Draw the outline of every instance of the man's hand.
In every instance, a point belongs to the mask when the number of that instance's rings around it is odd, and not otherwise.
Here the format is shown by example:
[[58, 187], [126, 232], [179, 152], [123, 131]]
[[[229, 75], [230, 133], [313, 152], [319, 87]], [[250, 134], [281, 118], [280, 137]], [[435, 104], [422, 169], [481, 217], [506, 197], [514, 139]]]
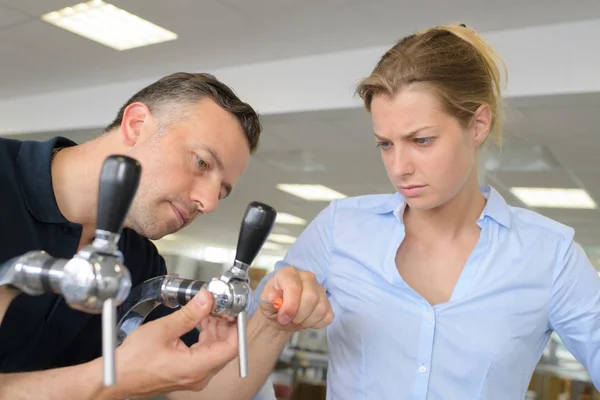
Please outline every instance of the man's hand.
[[325, 290], [318, 282], [313, 273], [299, 270], [293, 267], [286, 267], [276, 272], [265, 284], [261, 292], [261, 300], [271, 302], [278, 297], [283, 299], [283, 304], [278, 311], [272, 304], [261, 304], [259, 310], [249, 319], [248, 326], [249, 377], [240, 378], [237, 360], [231, 363], [211, 380], [207, 388], [200, 393], [178, 392], [170, 395], [169, 400], [210, 400], [214, 399], [227, 400], [251, 400], [264, 384], [282, 350], [294, 332], [310, 328], [323, 328], [333, 321], [333, 312]]
[[[116, 357], [117, 361], [118, 385], [124, 384], [118, 394], [127, 397], [150, 396], [180, 390], [200, 391], [206, 387], [213, 376], [236, 357], [238, 349], [236, 324], [221, 318], [216, 318], [209, 315], [213, 307], [213, 296], [203, 289], [188, 304], [172, 314], [145, 324], [132, 332], [118, 349]], [[198, 325], [201, 330], [198, 342], [189, 348], [178, 338]]]
[[300, 270], [290, 266], [279, 270], [266, 284], [260, 298], [269, 303], [278, 297], [283, 298], [283, 304], [278, 311], [271, 304], [261, 304], [260, 308], [263, 315], [281, 329], [289, 332], [293, 332], [309, 328], [321, 328], [330, 324], [333, 319], [333, 311], [325, 290], [317, 281], [314, 273]]

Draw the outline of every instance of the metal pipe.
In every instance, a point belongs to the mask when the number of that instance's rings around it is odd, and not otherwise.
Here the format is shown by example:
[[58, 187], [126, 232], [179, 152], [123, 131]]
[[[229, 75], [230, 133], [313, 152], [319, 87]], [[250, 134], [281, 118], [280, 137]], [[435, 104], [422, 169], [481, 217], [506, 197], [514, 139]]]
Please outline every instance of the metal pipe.
[[102, 331], [103, 365], [103, 381], [105, 386], [113, 386], [116, 382], [116, 363], [115, 359], [116, 343], [116, 307], [114, 299], [110, 298], [104, 301], [102, 316]]
[[238, 342], [239, 352], [239, 359], [240, 377], [244, 378], [248, 376], [249, 365], [248, 358], [247, 333], [247, 311], [246, 310], [239, 312], [237, 319]]

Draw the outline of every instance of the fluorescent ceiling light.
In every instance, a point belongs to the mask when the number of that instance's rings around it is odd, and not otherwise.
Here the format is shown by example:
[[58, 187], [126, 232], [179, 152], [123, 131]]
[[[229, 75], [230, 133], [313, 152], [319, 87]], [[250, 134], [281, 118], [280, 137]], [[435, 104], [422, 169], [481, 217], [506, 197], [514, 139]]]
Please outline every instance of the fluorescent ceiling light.
[[275, 243], [267, 242], [265, 242], [262, 247], [262, 249], [269, 250], [277, 250], [281, 249], [281, 246]]
[[278, 184], [277, 188], [283, 191], [301, 198], [312, 201], [329, 201], [341, 198], [345, 198], [346, 196], [334, 190], [322, 185], [302, 184]]
[[597, 207], [593, 199], [583, 189], [545, 188], [513, 187], [510, 191], [525, 204], [530, 207], [549, 208], [566, 208], [593, 209]]
[[270, 234], [268, 238], [270, 240], [279, 243], [289, 244], [293, 244], [296, 240], [296, 238], [292, 236], [283, 234]]
[[91, 0], [42, 15], [41, 20], [120, 51], [178, 39], [176, 34], [104, 1], [100, 0]]
[[275, 222], [280, 224], [301, 225], [305, 225], [307, 221], [303, 219], [290, 214], [284, 213], [277, 213], [276, 220]]

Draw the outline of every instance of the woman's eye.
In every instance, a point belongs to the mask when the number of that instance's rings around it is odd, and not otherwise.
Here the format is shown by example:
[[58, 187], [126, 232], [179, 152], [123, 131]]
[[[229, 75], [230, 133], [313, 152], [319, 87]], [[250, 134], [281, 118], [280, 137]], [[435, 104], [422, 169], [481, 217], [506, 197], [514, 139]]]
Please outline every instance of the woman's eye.
[[432, 143], [434, 139], [433, 137], [426, 137], [422, 138], [415, 138], [413, 139], [415, 143], [419, 145], [424, 146], [428, 145]]
[[390, 147], [391, 145], [392, 144], [388, 141], [380, 141], [378, 142], [377, 143], [377, 147], [383, 150], [384, 150]]

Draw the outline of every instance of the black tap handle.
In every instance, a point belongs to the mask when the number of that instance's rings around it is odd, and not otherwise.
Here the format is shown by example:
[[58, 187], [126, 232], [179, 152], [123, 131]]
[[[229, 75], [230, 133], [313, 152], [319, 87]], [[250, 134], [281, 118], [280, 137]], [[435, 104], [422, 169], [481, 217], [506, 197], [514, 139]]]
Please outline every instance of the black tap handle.
[[133, 199], [137, 191], [141, 173], [141, 166], [138, 161], [127, 156], [119, 155], [110, 155], [104, 162], [100, 177], [98, 199], [98, 206], [97, 229], [106, 231], [120, 235], [126, 217]]
[[263, 203], [257, 202], [251, 202], [247, 208], [240, 229], [235, 260], [248, 265], [251, 265], [270, 233], [273, 227], [277, 213], [273, 208]]

